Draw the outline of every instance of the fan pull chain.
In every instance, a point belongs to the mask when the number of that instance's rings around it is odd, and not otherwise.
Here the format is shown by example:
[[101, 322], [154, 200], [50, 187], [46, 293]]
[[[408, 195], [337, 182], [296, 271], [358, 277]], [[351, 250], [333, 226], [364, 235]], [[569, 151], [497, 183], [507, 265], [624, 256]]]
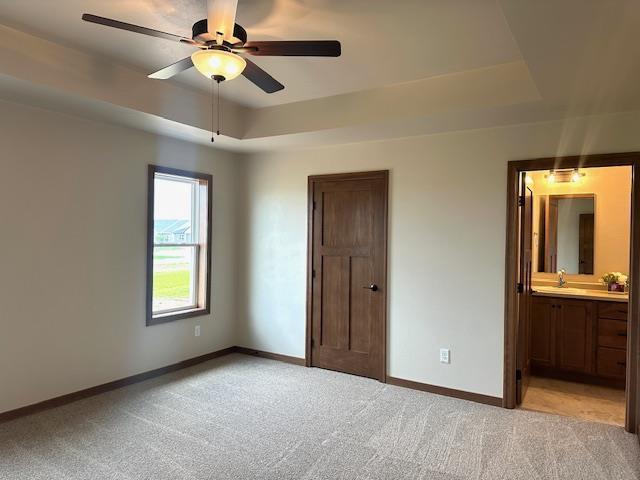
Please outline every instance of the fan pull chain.
[[213, 132], [214, 116], [214, 79], [212, 75], [211, 80], [211, 141], [213, 144], [214, 140]]
[[220, 97], [220, 82], [218, 79], [217, 84], [217, 110], [218, 118], [217, 123], [218, 127], [217, 129], [217, 133], [218, 137], [220, 135], [221, 125], [221, 118]]
[[[221, 77], [211, 76], [211, 97], [212, 95], [211, 104], [211, 142], [214, 143], [214, 104], [217, 100], [217, 124], [216, 135], [219, 137], [222, 126], [222, 114], [220, 94], [220, 82], [225, 78]], [[218, 91], [214, 92], [214, 80], [217, 84], [217, 90]], [[214, 96], [217, 97], [214, 102]]]

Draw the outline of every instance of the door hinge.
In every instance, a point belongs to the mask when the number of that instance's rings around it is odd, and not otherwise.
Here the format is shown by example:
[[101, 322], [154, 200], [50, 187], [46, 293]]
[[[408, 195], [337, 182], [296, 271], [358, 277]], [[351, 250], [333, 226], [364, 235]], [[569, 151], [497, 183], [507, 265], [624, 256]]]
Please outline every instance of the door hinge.
[[314, 268], [312, 271], [312, 278], [315, 278], [316, 276], [316, 272]]
[[517, 293], [521, 294], [524, 293], [524, 284], [522, 283], [517, 283]]
[[522, 378], [522, 371], [520, 369], [516, 369], [516, 381], [520, 381]]
[[313, 210], [316, 210], [317, 204], [315, 200], [313, 202]]
[[518, 199], [518, 206], [520, 207], [524, 207], [525, 205], [525, 196], [519, 196]]
[[311, 348], [313, 348], [315, 344], [315, 342], [313, 338], [312, 338], [310, 342], [311, 346]]

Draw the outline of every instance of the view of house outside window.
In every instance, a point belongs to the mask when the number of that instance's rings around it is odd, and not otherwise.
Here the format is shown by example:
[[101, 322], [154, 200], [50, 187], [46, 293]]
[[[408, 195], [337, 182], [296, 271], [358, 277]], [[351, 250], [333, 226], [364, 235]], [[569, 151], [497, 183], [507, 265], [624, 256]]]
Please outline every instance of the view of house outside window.
[[198, 207], [200, 203], [198, 198], [199, 192], [197, 180], [156, 173], [154, 181], [154, 226], [153, 279], [153, 314], [197, 308], [197, 267], [200, 247], [197, 242], [199, 217]]

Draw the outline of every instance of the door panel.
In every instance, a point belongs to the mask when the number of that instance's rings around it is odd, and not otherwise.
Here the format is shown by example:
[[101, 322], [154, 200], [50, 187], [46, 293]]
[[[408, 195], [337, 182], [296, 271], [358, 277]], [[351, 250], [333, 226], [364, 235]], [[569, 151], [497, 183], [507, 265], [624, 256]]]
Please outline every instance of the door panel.
[[349, 336], [350, 349], [357, 352], [363, 353], [367, 353], [370, 347], [371, 327], [371, 320], [375, 314], [374, 309], [375, 305], [370, 290], [363, 288], [364, 285], [369, 285], [374, 275], [372, 264], [367, 257], [351, 257], [351, 292], [350, 311], [351, 326]]
[[363, 174], [311, 177], [310, 184], [313, 206], [311, 254], [312, 273], [311, 278], [311, 365], [384, 380], [386, 369], [384, 356], [386, 331], [385, 321], [386, 267], [386, 224], [388, 172], [372, 172]]
[[326, 256], [322, 258], [323, 265], [321, 270], [323, 278], [322, 301], [322, 316], [320, 338], [319, 337], [320, 345], [331, 348], [340, 348], [341, 329], [343, 328], [345, 321], [345, 317], [348, 313], [344, 308], [344, 302], [341, 297], [344, 293], [347, 287], [348, 281], [348, 272], [344, 264], [344, 258], [336, 256]]
[[555, 306], [552, 299], [541, 297], [534, 297], [532, 304], [531, 317], [531, 362], [541, 366], [551, 367], [555, 366]]
[[371, 192], [366, 190], [358, 191], [338, 191], [322, 191], [323, 201], [323, 246], [330, 247], [349, 247], [368, 246], [373, 236], [373, 224], [374, 218], [372, 210], [373, 204]]
[[574, 302], [564, 300], [558, 301], [557, 318], [557, 348], [558, 368], [586, 373], [590, 373], [592, 369], [593, 326], [592, 319], [592, 304], [588, 302]]

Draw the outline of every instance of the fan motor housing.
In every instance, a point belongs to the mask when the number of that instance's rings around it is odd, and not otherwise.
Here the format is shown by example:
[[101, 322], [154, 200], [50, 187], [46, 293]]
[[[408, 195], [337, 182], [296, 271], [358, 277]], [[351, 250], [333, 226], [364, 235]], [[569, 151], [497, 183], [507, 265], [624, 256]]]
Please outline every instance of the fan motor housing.
[[[192, 40], [205, 43], [216, 42], [216, 37], [208, 32], [208, 23], [207, 19], [203, 19], [193, 24], [192, 29]], [[242, 46], [247, 42], [247, 31], [240, 25], [235, 22], [233, 36]]]

